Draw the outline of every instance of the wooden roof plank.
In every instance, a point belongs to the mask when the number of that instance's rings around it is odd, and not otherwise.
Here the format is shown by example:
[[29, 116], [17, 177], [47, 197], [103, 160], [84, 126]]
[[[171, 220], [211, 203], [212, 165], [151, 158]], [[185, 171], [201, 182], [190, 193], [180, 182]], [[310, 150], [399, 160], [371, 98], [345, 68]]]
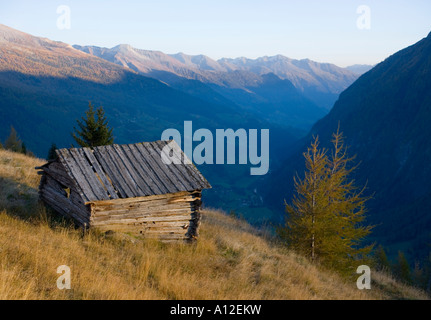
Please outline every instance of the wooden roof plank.
[[150, 165], [149, 163], [141, 153], [138, 149], [136, 144], [130, 144], [129, 147], [132, 152], [133, 157], [137, 160], [137, 163], [142, 170], [143, 176], [146, 179], [150, 178], [151, 182], [151, 184], [149, 181], [149, 185], [153, 188], [151, 189], [156, 190], [154, 194], [160, 194], [169, 193], [169, 191], [164, 185], [162, 181], [157, 177], [156, 173], [152, 170]]
[[169, 148], [173, 148], [173, 157], [176, 161], [180, 163], [180, 164], [175, 165], [177, 168], [193, 187], [193, 190], [201, 189], [202, 185], [202, 182], [199, 176], [195, 172], [194, 170], [189, 169], [190, 165], [185, 163], [184, 159], [185, 155], [174, 140], [167, 141], [157, 141], [157, 142], [162, 150], [164, 146], [169, 145]]
[[175, 150], [177, 155], [181, 154], [182, 158], [182, 163], [184, 163], [184, 167], [187, 171], [194, 179], [197, 183], [199, 187], [196, 189], [200, 189], [211, 188], [211, 186], [208, 182], [203, 176], [200, 172], [190, 160], [186, 161], [183, 159], [187, 157], [183, 152], [179, 146], [174, 140], [169, 140], [171, 141], [166, 141], [166, 143], [170, 143], [173, 149]]
[[76, 191], [80, 196], [82, 198], [83, 202], [85, 202], [89, 200], [84, 193], [80, 185], [77, 181], [75, 176], [73, 174], [68, 166], [63, 153], [65, 149], [57, 149], [56, 152], [58, 156], [59, 161], [62, 165], [67, 174], [74, 184], [73, 187], [75, 187]]
[[87, 200], [96, 199], [97, 199], [90, 187], [87, 180], [81, 171], [78, 164], [76, 163], [68, 149], [64, 149], [63, 151], [62, 149], [62, 156], [65, 162], [73, 176], [75, 180], [80, 187]]
[[155, 162], [156, 162], [158, 166], [164, 174], [168, 180], [177, 190], [182, 191], [188, 191], [188, 188], [183, 184], [181, 180], [179, 180], [173, 171], [169, 168], [170, 166], [164, 163], [162, 159], [162, 156], [161, 151], [155, 143], [144, 143], [144, 148], [146, 148]]
[[128, 197], [136, 197], [140, 196], [140, 191], [139, 193], [138, 187], [133, 179], [130, 174], [122, 159], [122, 157], [116, 150], [113, 145], [109, 145], [105, 146], [107, 153], [111, 158], [112, 162], [113, 162], [117, 169], [117, 174], [121, 175], [123, 186], [127, 193], [128, 193]]
[[89, 148], [84, 148], [82, 149], [84, 153], [84, 154], [96, 172], [98, 176], [101, 180], [109, 195], [111, 199], [117, 199], [119, 198], [117, 194], [117, 192], [114, 187], [109, 180], [102, 168], [95, 157], [92, 150]]
[[109, 198], [107, 192], [103, 187], [101, 183], [97, 178], [94, 172], [92, 167], [85, 157], [82, 149], [74, 149], [69, 150], [76, 163], [77, 163], [81, 172], [85, 178], [89, 186], [96, 198], [95, 199], [108, 200]]
[[142, 166], [143, 162], [143, 157], [136, 157], [135, 152], [138, 152], [137, 150], [135, 151], [131, 148], [131, 145], [120, 145], [121, 148], [134, 170], [136, 174], [139, 185], [143, 188], [146, 196], [149, 195], [159, 194], [163, 193], [155, 183], [154, 181], [154, 177], [150, 176], [152, 173], [148, 168], [144, 170]]
[[102, 166], [103, 168], [107, 173], [116, 189], [117, 189], [119, 198], [127, 198], [129, 197], [127, 192], [125, 191], [123, 187], [123, 183], [119, 182], [123, 179], [117, 175], [117, 171], [115, 166], [112, 162], [110, 158], [107, 154], [106, 149], [103, 147], [97, 147], [95, 148], [94, 149], [94, 154], [96, 158]]
[[121, 160], [127, 170], [127, 174], [128, 173], [135, 184], [135, 190], [133, 191], [137, 192], [137, 196], [146, 196], [151, 194], [151, 192], [147, 185], [147, 183], [141, 178], [132, 162], [131, 162], [127, 153], [125, 149], [118, 145], [113, 145], [112, 147], [114, 148], [118, 155], [120, 160]]
[[164, 187], [168, 190], [169, 193], [173, 193], [182, 190], [177, 190], [176, 186], [172, 186], [172, 184], [163, 171], [159, 166], [157, 162], [154, 161], [153, 157], [147, 148], [146, 149], [144, 145], [145, 144], [141, 143], [136, 145], [138, 150], [141, 154], [147, 161], [152, 170], [154, 171], [159, 180], [163, 183]]
[[[181, 182], [183, 184], [187, 191], [191, 191], [197, 188], [196, 182], [191, 179], [190, 175], [185, 172], [184, 164], [180, 163], [180, 164], [173, 163], [169, 164], [165, 164]], [[169, 156], [168, 152], [163, 148], [169, 144], [162, 142], [164, 141], [157, 141], [152, 144], [156, 145], [161, 155], [163, 153], [165, 156], [169, 157]], [[177, 155], [175, 150], [172, 155], [178, 160]]]

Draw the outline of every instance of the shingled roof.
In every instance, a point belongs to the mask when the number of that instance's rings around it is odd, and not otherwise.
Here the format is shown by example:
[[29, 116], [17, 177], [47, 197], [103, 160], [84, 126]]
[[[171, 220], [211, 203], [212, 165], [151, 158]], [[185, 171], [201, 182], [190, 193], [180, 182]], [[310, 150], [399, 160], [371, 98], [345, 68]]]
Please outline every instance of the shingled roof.
[[165, 164], [162, 159], [162, 153], [167, 154], [163, 149], [169, 142], [176, 157], [186, 157], [174, 140], [121, 145], [111, 145], [92, 148], [82, 148], [60, 149], [56, 151], [60, 162], [65, 168], [71, 179], [76, 183], [84, 202], [88, 202], [124, 198], [131, 198], [180, 192], [206, 189], [212, 187], [192, 163], [188, 164], [183, 161], [179, 164]]

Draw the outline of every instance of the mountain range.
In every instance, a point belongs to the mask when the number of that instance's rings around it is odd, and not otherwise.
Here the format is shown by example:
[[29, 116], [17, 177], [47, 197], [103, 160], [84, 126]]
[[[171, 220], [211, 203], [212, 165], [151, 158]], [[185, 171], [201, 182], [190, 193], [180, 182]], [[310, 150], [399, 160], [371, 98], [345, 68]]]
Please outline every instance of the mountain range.
[[[19, 116], [19, 110], [31, 109], [33, 103], [24, 102], [26, 93], [37, 93], [32, 102], [40, 104], [39, 118], [46, 104], [50, 104], [51, 113], [44, 114], [48, 119], [57, 112], [72, 114], [62, 119], [68, 128], [84, 107], [81, 102], [91, 100], [97, 104], [105, 104], [108, 109], [115, 103], [115, 112], [124, 111], [120, 105], [129, 104], [128, 112], [139, 104], [139, 111], [147, 117], [142, 124], [153, 124], [152, 133], [158, 125], [151, 118], [155, 109], [151, 107], [156, 104], [172, 110], [175, 114], [183, 112], [183, 117], [192, 119], [194, 114], [199, 113], [199, 118], [209, 110], [217, 112], [223, 119], [220, 127], [225, 127], [232, 121], [226, 119], [226, 113], [231, 113], [230, 119], [242, 119], [246, 113], [250, 121], [265, 122], [285, 128], [294, 128], [295, 134], [309, 129], [313, 123], [328, 112], [324, 107], [313, 102], [313, 92], [324, 96], [331, 101], [335, 100], [339, 93], [356, 79], [357, 75], [347, 70], [328, 64], [321, 64], [308, 60], [295, 60], [280, 56], [259, 58], [254, 60], [243, 58], [214, 60], [202, 55], [193, 56], [182, 54], [168, 55], [160, 52], [135, 49], [127, 45], [120, 45], [111, 49], [92, 47], [81, 47], [37, 37], [0, 25], [0, 78], [4, 99], [0, 102], [7, 108], [2, 108], [4, 121]], [[38, 155], [48, 142], [34, 138], [27, 128], [22, 128], [21, 133]], [[134, 122], [134, 117], [112, 117], [114, 122]], [[161, 123], [165, 127], [172, 122], [181, 123], [180, 118], [170, 116], [166, 123]], [[124, 124], [116, 123], [120, 140], [123, 135]], [[174, 107], [182, 100], [181, 106], [188, 105], [189, 113]], [[218, 122], [212, 117], [203, 123], [208, 127]], [[153, 118], [158, 118], [168, 114], [161, 108]], [[56, 109], [52, 105], [58, 97], [62, 106]], [[0, 136], [6, 136], [8, 129], [6, 125], [0, 132]], [[70, 139], [60, 133], [60, 142]], [[49, 94], [49, 98], [35, 98], [42, 94]], [[76, 98], [66, 104], [61, 99]], [[23, 91], [18, 95], [11, 94], [13, 90]], [[110, 86], [108, 94], [100, 93]], [[243, 127], [243, 121], [232, 122]], [[159, 89], [170, 94], [157, 94]], [[69, 103], [77, 105], [81, 107], [69, 107]], [[137, 125], [129, 125], [126, 131]], [[24, 106], [12, 108], [15, 104]]]
[[[219, 128], [270, 129], [271, 168], [283, 158], [290, 145], [308, 130], [315, 121], [326, 114], [327, 110], [316, 105], [287, 79], [282, 79], [273, 73], [259, 74], [239, 68], [227, 72], [207, 70], [213, 63], [209, 58], [180, 55], [173, 57], [154, 52], [154, 58], [145, 60], [139, 54], [132, 64], [131, 57], [135, 51], [128, 46], [120, 45], [110, 54], [102, 49], [99, 53], [103, 58], [79, 50], [68, 44], [33, 36], [0, 24], [0, 140], [4, 141], [13, 125], [28, 148], [40, 157], [45, 157], [52, 142], [59, 147], [69, 147], [73, 141], [71, 134], [77, 121], [84, 113], [90, 101], [96, 106], [103, 105], [118, 144], [157, 140], [165, 129], [175, 128], [182, 132], [184, 121], [193, 121], [193, 127], [214, 130]], [[251, 205], [256, 207], [261, 204], [261, 197], [251, 187], [259, 178], [249, 176], [249, 167], [242, 165], [226, 166], [204, 165], [200, 169], [214, 187], [207, 196], [207, 205], [247, 210]], [[172, 62], [169, 69], [162, 70], [157, 59]], [[252, 209], [258, 219], [265, 218], [257, 209]], [[156, 70], [164, 75], [163, 79], [154, 75]], [[107, 57], [117, 56], [114, 64]], [[340, 84], [340, 88], [348, 84]]]
[[[348, 87], [359, 75], [355, 72], [326, 63], [318, 63], [308, 59], [296, 60], [279, 55], [254, 59], [242, 58], [231, 59], [223, 58], [216, 61], [204, 55], [189, 55], [182, 53], [168, 54], [158, 51], [143, 50], [134, 48], [129, 45], [122, 44], [110, 49], [92, 46], [82, 46], [74, 45], [74, 48], [136, 71], [144, 75], [157, 79], [174, 87], [202, 97], [202, 93], [208, 98], [211, 91], [216, 99], [220, 99], [220, 95], [252, 111], [265, 109], [265, 115], [268, 120], [297, 126], [299, 124], [305, 127], [309, 126], [318, 119], [308, 119], [304, 114], [310, 114], [321, 117], [330, 109], [338, 97], [339, 93]], [[269, 86], [273, 87], [280, 86], [278, 92], [282, 92], [290, 87], [288, 96], [281, 96], [259, 88]], [[273, 105], [279, 105], [277, 114], [271, 114]], [[289, 111], [283, 117], [279, 117], [287, 105]]]

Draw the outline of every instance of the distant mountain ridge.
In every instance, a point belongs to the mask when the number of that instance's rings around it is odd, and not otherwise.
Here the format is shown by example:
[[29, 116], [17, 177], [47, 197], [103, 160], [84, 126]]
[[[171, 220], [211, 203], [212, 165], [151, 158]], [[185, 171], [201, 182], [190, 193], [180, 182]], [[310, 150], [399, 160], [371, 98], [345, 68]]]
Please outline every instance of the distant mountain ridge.
[[182, 78], [199, 81], [214, 86], [246, 90], [259, 84], [263, 75], [273, 73], [282, 80], [288, 80], [309, 100], [320, 107], [330, 109], [341, 91], [345, 89], [357, 79], [358, 75], [350, 70], [338, 67], [332, 64], [315, 62], [308, 59], [296, 60], [279, 55], [254, 59], [242, 58], [231, 59], [223, 58], [216, 61], [204, 55], [189, 55], [182, 53], [168, 54], [158, 51], [143, 50], [134, 48], [129, 45], [122, 44], [110, 49], [92, 46], [84, 46], [74, 45], [74, 48], [129, 68], [168, 83], [172, 84], [172, 75]]
[[[121, 44], [110, 49], [92, 46], [83, 46], [73, 45], [74, 48], [130, 69], [144, 75], [161, 81], [178, 90], [207, 101], [221, 103], [229, 102], [268, 121], [308, 130], [312, 124], [326, 114], [338, 97], [338, 94], [354, 81], [359, 76], [350, 71], [331, 64], [318, 63], [307, 59], [303, 60], [290, 59], [280, 55], [255, 59], [240, 58], [234, 59], [223, 58], [216, 61], [204, 55], [188, 55], [183, 53], [171, 54], [156, 51], [137, 49], [125, 44]], [[270, 86], [274, 90], [268, 90]]]

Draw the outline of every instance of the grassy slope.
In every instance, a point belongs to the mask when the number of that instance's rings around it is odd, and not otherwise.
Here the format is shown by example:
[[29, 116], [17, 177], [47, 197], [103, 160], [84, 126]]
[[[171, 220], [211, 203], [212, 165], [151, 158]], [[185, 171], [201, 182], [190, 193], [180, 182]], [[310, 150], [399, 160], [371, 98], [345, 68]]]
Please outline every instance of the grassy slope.
[[[138, 241], [119, 234], [108, 237], [93, 230], [82, 239], [80, 231], [47, 213], [45, 209], [37, 203], [37, 189], [39, 178], [33, 168], [44, 161], [0, 150], [0, 299], [376, 299], [399, 298], [421, 299], [427, 297], [418, 291], [395, 282], [385, 275], [373, 273], [373, 289], [365, 292], [357, 289], [354, 281], [346, 282], [335, 275], [312, 266], [305, 259], [294, 254], [283, 247], [272, 243], [260, 236], [246, 223], [229, 217], [218, 211], [212, 210], [205, 211], [199, 241], [194, 245], [178, 244], [164, 244], [154, 241]], [[60, 290], [56, 288], [57, 268], [61, 265], [69, 265], [72, 275], [72, 290]]]

